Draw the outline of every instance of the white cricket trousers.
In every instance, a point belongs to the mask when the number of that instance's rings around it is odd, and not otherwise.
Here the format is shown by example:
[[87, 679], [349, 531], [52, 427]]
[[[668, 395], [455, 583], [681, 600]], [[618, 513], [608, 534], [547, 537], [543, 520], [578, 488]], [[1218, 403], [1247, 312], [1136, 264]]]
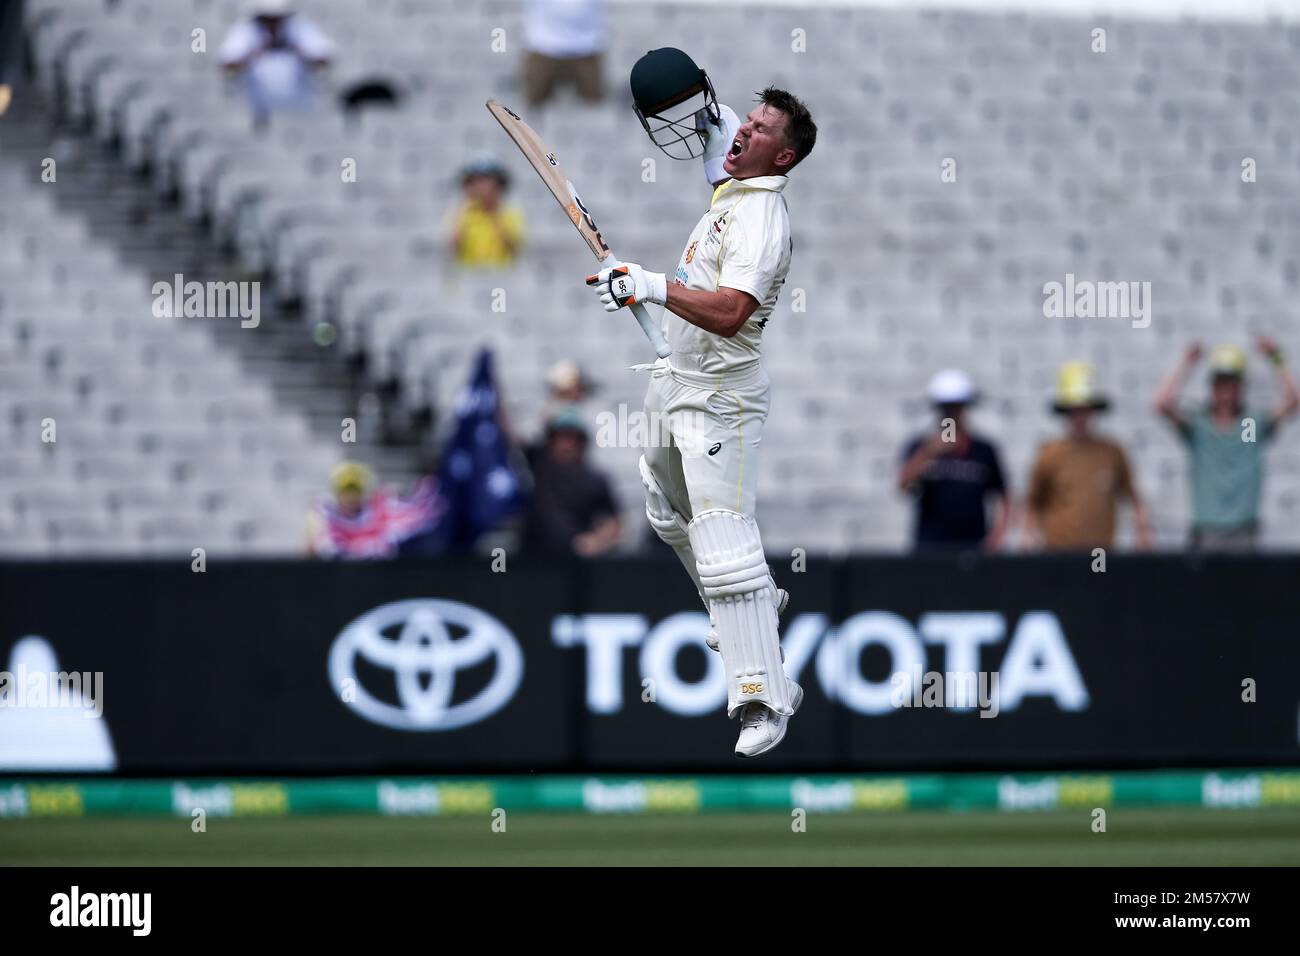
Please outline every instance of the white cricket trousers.
[[769, 409], [769, 379], [759, 362], [737, 372], [714, 374], [681, 371], [661, 360], [653, 366], [644, 404], [652, 433], [645, 454], [647, 464], [674, 510], [689, 522], [696, 514], [713, 509], [733, 511], [753, 518], [755, 508], [761, 434]]

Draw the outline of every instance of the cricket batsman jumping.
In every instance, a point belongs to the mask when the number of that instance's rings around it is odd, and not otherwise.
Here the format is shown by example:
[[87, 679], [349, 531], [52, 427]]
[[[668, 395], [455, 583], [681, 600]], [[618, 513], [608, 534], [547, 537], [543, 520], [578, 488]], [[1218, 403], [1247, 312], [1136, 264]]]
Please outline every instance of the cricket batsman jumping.
[[707, 75], [681, 50], [663, 47], [638, 60], [630, 80], [637, 112], [650, 138], [673, 159], [702, 157], [713, 195], [711, 205], [692, 231], [671, 280], [630, 261], [587, 278], [609, 313], [635, 302], [664, 305], [662, 328], [673, 353], [653, 365], [644, 410], [666, 422], [672, 439], [648, 450], [639, 461], [650, 525], [671, 546], [692, 578], [710, 615], [709, 645], [722, 654], [728, 685], [727, 717], [741, 716], [741, 728], [735, 751], [739, 757], [755, 757], [778, 746], [803, 698], [802, 689], [785, 675], [777, 621], [789, 597], [770, 575], [754, 514], [761, 433], [769, 408], [769, 381], [760, 361], [761, 336], [789, 270], [792, 248], [788, 211], [783, 194], [789, 172], [812, 151], [818, 131], [806, 106], [792, 94], [776, 88], [764, 89], [744, 121], [717, 99]]

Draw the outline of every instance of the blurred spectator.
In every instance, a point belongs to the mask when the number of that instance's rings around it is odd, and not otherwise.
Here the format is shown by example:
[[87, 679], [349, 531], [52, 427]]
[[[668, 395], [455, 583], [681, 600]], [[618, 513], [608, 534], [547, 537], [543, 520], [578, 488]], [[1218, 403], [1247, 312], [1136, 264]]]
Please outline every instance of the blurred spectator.
[[531, 107], [540, 106], [550, 98], [560, 83], [572, 82], [583, 99], [596, 102], [603, 97], [602, 56], [607, 41], [604, 0], [527, 0], [525, 8], [525, 40], [526, 52], [523, 73], [526, 100]]
[[221, 64], [231, 73], [244, 73], [247, 94], [255, 122], [262, 126], [273, 111], [306, 111], [313, 105], [315, 97], [313, 70], [327, 66], [334, 50], [334, 44], [314, 22], [294, 11], [294, 0], [249, 0], [247, 17], [233, 26], [223, 41], [220, 51]]
[[12, 100], [14, 87], [18, 84], [22, 61], [23, 39], [23, 0], [0, 0], [0, 117], [4, 116]]
[[1037, 525], [1044, 546], [1050, 550], [1086, 550], [1113, 545], [1118, 503], [1125, 498], [1132, 503], [1138, 547], [1150, 548], [1151, 536], [1146, 511], [1132, 478], [1126, 454], [1118, 444], [1093, 433], [1095, 415], [1109, 407], [1109, 401], [1096, 390], [1094, 368], [1086, 362], [1067, 362], [1060, 368], [1053, 411], [1067, 418], [1066, 436], [1040, 447], [1027, 491], [1027, 526]]
[[[964, 371], [951, 369], [938, 372], [929, 382], [928, 397], [940, 417], [937, 431], [915, 437], [904, 449], [898, 477], [899, 489], [911, 493], [916, 500], [915, 545], [917, 549], [978, 548], [995, 551], [1003, 540], [1009, 521], [1008, 495], [997, 450], [992, 443], [967, 431], [966, 413], [979, 398], [974, 383]], [[988, 526], [986, 505], [989, 497], [995, 498], [996, 512], [991, 532]]]
[[483, 160], [468, 165], [462, 172], [463, 201], [452, 214], [449, 229], [452, 252], [457, 262], [465, 266], [499, 267], [512, 264], [525, 239], [522, 213], [517, 207], [503, 203], [503, 198], [509, 184], [507, 173], [500, 164], [492, 160]]
[[572, 360], [565, 359], [555, 363], [548, 372], [547, 381], [550, 391], [550, 401], [565, 404], [576, 404], [587, 400], [594, 389], [594, 384], [585, 374], [577, 363]]
[[330, 477], [330, 494], [317, 501], [308, 517], [308, 552], [322, 558], [364, 559], [387, 558], [395, 556], [401, 543], [436, 524], [444, 510], [434, 479], [426, 478], [417, 483], [410, 498], [401, 498], [389, 489], [375, 487], [375, 475], [366, 465], [354, 461], [344, 461], [332, 469]]
[[1300, 392], [1287, 369], [1282, 352], [1273, 340], [1263, 336], [1257, 341], [1260, 351], [1273, 364], [1282, 395], [1273, 409], [1250, 409], [1245, 405], [1244, 384], [1247, 355], [1235, 345], [1217, 345], [1209, 355], [1210, 397], [1205, 408], [1178, 408], [1178, 396], [1201, 355], [1200, 344], [1192, 344], [1162, 385], [1156, 399], [1156, 410], [1174, 426], [1188, 447], [1192, 500], [1191, 548], [1206, 551], [1249, 551], [1255, 547], [1263, 473], [1263, 445], [1273, 439], [1280, 424], [1300, 408]]
[[548, 396], [544, 406], [541, 418], [542, 432], [554, 414], [564, 410], [571, 410], [586, 418], [586, 405], [595, 389], [595, 384], [574, 360], [565, 359], [556, 362], [547, 373]]
[[534, 489], [525, 527], [525, 549], [540, 553], [594, 556], [609, 551], [618, 543], [621, 533], [617, 504], [608, 479], [586, 462], [588, 434], [582, 418], [574, 409], [562, 409], [551, 417], [542, 443], [529, 450], [529, 461], [534, 477]]

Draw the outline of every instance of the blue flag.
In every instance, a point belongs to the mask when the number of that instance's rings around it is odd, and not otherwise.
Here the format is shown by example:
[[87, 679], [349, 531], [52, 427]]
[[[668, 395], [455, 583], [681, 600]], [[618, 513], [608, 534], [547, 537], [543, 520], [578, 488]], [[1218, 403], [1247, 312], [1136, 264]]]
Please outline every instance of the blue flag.
[[461, 551], [470, 549], [481, 535], [496, 528], [523, 506], [526, 497], [518, 474], [512, 464], [511, 446], [499, 422], [500, 399], [495, 380], [492, 352], [485, 348], [479, 353], [471, 379], [458, 395], [455, 410], [455, 426], [443, 450], [438, 478], [439, 492], [445, 506], [443, 518], [429, 536], [404, 548], [404, 552]]

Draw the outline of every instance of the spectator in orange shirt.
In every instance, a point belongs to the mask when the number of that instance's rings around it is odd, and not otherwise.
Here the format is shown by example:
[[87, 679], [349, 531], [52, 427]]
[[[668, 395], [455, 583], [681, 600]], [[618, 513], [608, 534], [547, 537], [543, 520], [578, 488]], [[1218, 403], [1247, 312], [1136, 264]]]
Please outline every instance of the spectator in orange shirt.
[[1109, 401], [1097, 391], [1093, 367], [1083, 362], [1067, 362], [1060, 368], [1053, 411], [1067, 418], [1067, 435], [1040, 447], [1032, 472], [1027, 493], [1026, 521], [1032, 539], [1035, 527], [1046, 550], [1073, 551], [1108, 548], [1113, 544], [1119, 501], [1126, 499], [1132, 504], [1138, 547], [1150, 548], [1151, 536], [1146, 510], [1132, 478], [1127, 456], [1121, 446], [1094, 433], [1095, 414], [1109, 408]]

